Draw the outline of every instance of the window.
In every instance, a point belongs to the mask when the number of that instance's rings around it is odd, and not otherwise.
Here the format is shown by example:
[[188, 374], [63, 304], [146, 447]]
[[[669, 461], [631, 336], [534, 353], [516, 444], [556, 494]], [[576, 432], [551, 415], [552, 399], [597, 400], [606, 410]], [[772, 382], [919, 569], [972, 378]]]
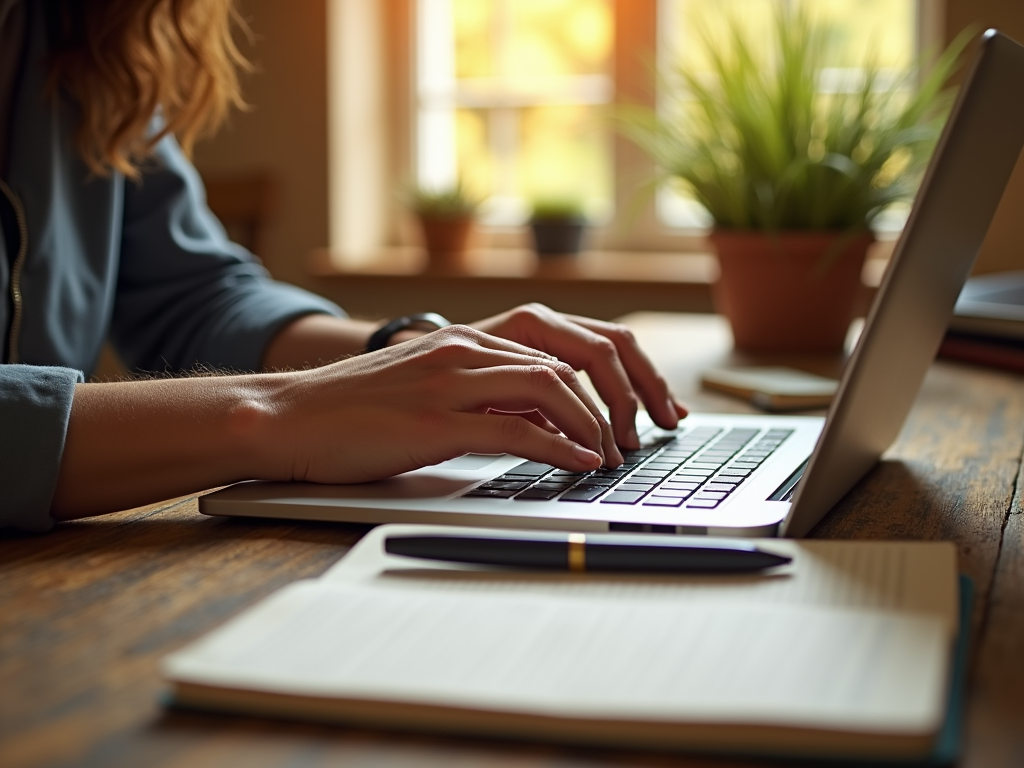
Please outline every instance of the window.
[[602, 217], [610, 213], [613, 182], [610, 142], [603, 117], [613, 99], [612, 58], [614, 22], [612, 0], [419, 0], [417, 13], [416, 120], [415, 152], [417, 181], [428, 186], [445, 186], [460, 176], [471, 188], [488, 197], [483, 216], [488, 223], [514, 225], [525, 220], [531, 199], [569, 199], [581, 201], [592, 216]]
[[[410, 180], [440, 186], [460, 176], [488, 199], [482, 211], [494, 246], [526, 244], [521, 225], [534, 199], [578, 198], [601, 227], [593, 245], [608, 250], [701, 250], [706, 219], [695, 205], [666, 188], [654, 194], [649, 183], [656, 170], [646, 157], [612, 130], [607, 116], [613, 103], [657, 104], [652, 72], [670, 56], [692, 56], [694, 19], [736, 11], [752, 25], [764, 24], [773, 3], [801, 0], [388, 0], [380, 5], [354, 0], [333, 0], [335, 9], [333, 71], [342, 87], [332, 85], [332, 109], [338, 109], [331, 136], [354, 135], [332, 159], [332, 224], [340, 233], [331, 243], [358, 242], [346, 250], [368, 252], [371, 241], [394, 244], [408, 240], [394, 218], [373, 216], [371, 208], [396, 210], [395, 191]], [[903, 69], [919, 51], [918, 39], [941, 41], [939, 0], [813, 0], [814, 9], [842, 30], [834, 53], [836, 65], [822, 77], [821, 88], [842, 87], [853, 55], [870, 43], [893, 70]], [[367, 74], [366, 57], [358, 53], [376, 33], [377, 24], [386, 43]], [[353, 119], [378, 108], [377, 127]], [[361, 17], [379, 14], [373, 25]], [[902, 225], [897, 211], [893, 227]]]

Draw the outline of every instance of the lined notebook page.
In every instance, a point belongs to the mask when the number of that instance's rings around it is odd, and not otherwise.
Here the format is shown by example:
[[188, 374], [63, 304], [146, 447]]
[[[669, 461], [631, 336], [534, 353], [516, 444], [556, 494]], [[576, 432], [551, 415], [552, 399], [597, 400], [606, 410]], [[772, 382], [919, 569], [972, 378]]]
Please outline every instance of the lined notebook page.
[[388, 535], [444, 532], [453, 534], [518, 535], [514, 532], [434, 526], [388, 525], [371, 530], [341, 561], [321, 577], [325, 582], [362, 583], [378, 588], [416, 589], [430, 592], [590, 596], [601, 600], [613, 596], [632, 599], [662, 599], [669, 596], [690, 601], [709, 601], [719, 606], [727, 603], [868, 609], [939, 616], [951, 638], [957, 629], [956, 548], [951, 542], [905, 542], [750, 540], [763, 549], [792, 557], [794, 564], [767, 575], [699, 577], [616, 576], [530, 573], [492, 570], [392, 556], [384, 553], [383, 540]]
[[172, 681], [295, 694], [426, 703], [502, 711], [633, 720], [782, 724], [905, 733], [935, 731], [941, 718], [949, 646], [941, 621], [934, 617], [789, 605], [716, 605], [663, 592], [640, 601], [607, 595], [601, 601], [570, 595], [521, 595], [502, 590], [459, 594], [310, 581], [287, 587], [195, 645], [168, 658], [164, 673]]

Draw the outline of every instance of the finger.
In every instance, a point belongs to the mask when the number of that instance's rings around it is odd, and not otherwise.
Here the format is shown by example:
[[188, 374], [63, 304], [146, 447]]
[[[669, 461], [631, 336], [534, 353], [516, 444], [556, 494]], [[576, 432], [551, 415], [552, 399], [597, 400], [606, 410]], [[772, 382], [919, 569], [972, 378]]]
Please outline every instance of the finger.
[[527, 339], [530, 343], [556, 355], [574, 368], [586, 371], [600, 396], [608, 406], [615, 440], [618, 445], [631, 449], [639, 448], [639, 438], [636, 431], [635, 418], [638, 407], [638, 397], [619, 358], [617, 349], [611, 340], [554, 312], [532, 316]]
[[436, 348], [450, 347], [464, 350], [474, 348], [514, 354], [554, 361], [555, 356], [544, 351], [513, 341], [486, 333], [468, 326], [458, 325], [453, 325], [434, 331], [423, 338], [428, 339], [432, 346]]
[[601, 456], [561, 434], [551, 434], [518, 415], [452, 413], [448, 425], [452, 443], [450, 450], [453, 456], [471, 452], [488, 454], [495, 453], [507, 453], [533, 461], [552, 465], [570, 471], [592, 471], [601, 465]]
[[492, 408], [508, 412], [538, 411], [572, 440], [599, 454], [605, 460], [603, 441], [605, 436], [604, 425], [567, 384], [552, 366], [537, 364], [525, 366], [510, 366], [494, 367], [464, 372], [470, 387], [470, 409], [485, 410]]
[[[549, 355], [538, 356], [528, 347], [521, 347], [530, 354], [522, 354], [505, 350], [476, 347], [464, 350], [457, 360], [453, 359], [450, 364], [469, 369], [484, 370], [506, 366], [529, 367], [539, 365], [547, 367], [556, 373], [573, 394], [587, 409], [600, 426], [602, 435], [600, 452], [607, 466], [615, 467], [622, 463], [623, 458], [616, 442], [615, 432], [598, 405], [579, 379], [572, 366]], [[552, 418], [552, 414], [546, 414], [548, 418]]]
[[638, 395], [655, 422], [661, 427], [670, 429], [676, 426], [679, 418], [685, 417], [688, 413], [686, 407], [672, 396], [664, 379], [658, 373], [654, 365], [638, 345], [632, 331], [626, 326], [578, 316], [567, 316], [568, 320], [606, 338], [613, 343], [625, 372]]
[[539, 412], [535, 410], [533, 411], [515, 413], [493, 409], [488, 409], [487, 413], [498, 415], [514, 415], [526, 419], [532, 423], [549, 432], [555, 434], [560, 434], [560, 430], [549, 421]]

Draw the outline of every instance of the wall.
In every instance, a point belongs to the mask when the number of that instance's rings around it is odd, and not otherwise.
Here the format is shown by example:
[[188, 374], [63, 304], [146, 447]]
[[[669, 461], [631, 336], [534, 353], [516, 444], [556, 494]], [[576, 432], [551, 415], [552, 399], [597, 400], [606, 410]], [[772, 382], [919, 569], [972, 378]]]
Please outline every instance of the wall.
[[220, 135], [197, 146], [195, 161], [201, 172], [213, 174], [268, 172], [276, 177], [280, 186], [279, 207], [266, 233], [264, 252], [259, 256], [277, 278], [300, 284], [306, 280], [302, 264], [308, 251], [328, 243], [327, 84], [326, 10], [328, 0], [304, 0], [295, 3], [276, 0], [241, 0], [242, 16], [248, 20], [256, 39], [253, 46], [241, 46], [258, 70], [244, 80], [244, 92], [253, 109], [246, 113], [236, 113]]
[[[198, 148], [196, 160], [201, 171], [222, 173], [267, 170], [277, 175], [281, 183], [280, 208], [267, 233], [267, 245], [262, 256], [269, 269], [280, 279], [310, 285], [302, 265], [308, 250], [329, 243], [328, 164], [327, 49], [328, 3], [336, 0], [304, 0], [298, 3], [275, 0], [242, 0], [241, 7], [258, 39], [248, 51], [261, 70], [246, 79], [246, 93], [253, 111], [235, 116], [230, 127]], [[978, 262], [977, 272], [1024, 267], [1024, 164], [1020, 162]], [[1020, 0], [947, 0], [944, 27], [949, 38], [969, 24], [998, 27], [1019, 40], [1024, 40], [1024, 2]]]
[[[1019, 160], [975, 267], [975, 272], [980, 273], [1024, 268], [1024, 161]], [[959, 31], [972, 24], [982, 30], [993, 26], [1024, 44], [1024, 3], [1020, 0], [948, 0], [945, 26], [947, 39], [951, 40]]]

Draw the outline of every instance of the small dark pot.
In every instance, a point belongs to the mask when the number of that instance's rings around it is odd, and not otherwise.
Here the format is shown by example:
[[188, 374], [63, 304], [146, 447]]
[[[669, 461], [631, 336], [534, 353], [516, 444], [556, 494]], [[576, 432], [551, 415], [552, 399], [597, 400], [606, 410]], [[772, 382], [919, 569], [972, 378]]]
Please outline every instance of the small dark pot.
[[535, 250], [538, 255], [554, 255], [577, 254], [582, 250], [587, 221], [581, 217], [561, 219], [546, 219], [530, 221], [534, 240]]

